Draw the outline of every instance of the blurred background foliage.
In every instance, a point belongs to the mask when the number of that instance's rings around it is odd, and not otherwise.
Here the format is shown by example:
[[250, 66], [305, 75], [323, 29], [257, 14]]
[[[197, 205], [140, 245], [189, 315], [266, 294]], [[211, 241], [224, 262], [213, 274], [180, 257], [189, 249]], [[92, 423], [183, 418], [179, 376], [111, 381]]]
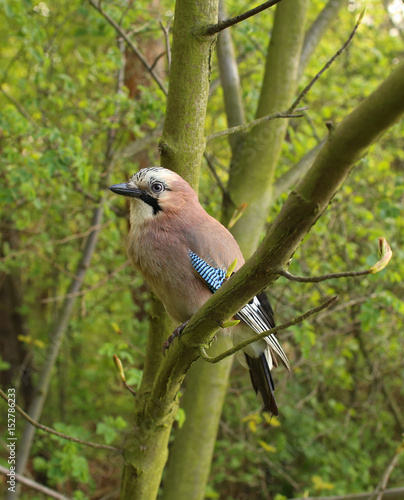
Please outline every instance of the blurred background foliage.
[[[150, 79], [139, 83], [135, 95], [126, 87], [117, 95], [117, 73], [128, 52], [121, 53], [116, 33], [88, 3], [77, 0], [45, 2], [0, 0], [2, 43], [0, 47], [0, 113], [1, 287], [11, 275], [21, 301], [14, 304], [21, 319], [22, 330], [16, 332], [23, 353], [19, 360], [0, 358], [3, 390], [11, 384], [19, 389], [18, 403], [25, 407], [31, 398], [18, 366], [23, 362], [35, 379], [45, 356], [48, 337], [83, 250], [94, 207], [103, 202], [105, 214], [97, 247], [75, 305], [54, 374], [41, 422], [78, 437], [121, 445], [131, 421], [132, 397], [120, 384], [112, 358], [115, 352], [123, 362], [129, 384], [135, 388], [141, 377], [147, 329], [148, 291], [140, 276], [126, 263], [127, 209], [122, 199], [105, 195], [105, 178], [121, 183], [141, 166], [158, 163], [157, 136], [141, 157], [122, 154], [128, 145], [145, 139], [163, 124], [165, 96]], [[403, 368], [404, 266], [404, 131], [402, 122], [393, 128], [359, 164], [293, 258], [290, 269], [293, 274], [311, 275], [367, 268], [377, 261], [377, 237], [385, 235], [393, 250], [393, 261], [382, 273], [357, 279], [335, 280], [317, 284], [290, 283], [281, 277], [268, 292], [280, 323], [316, 306], [324, 296], [339, 294], [337, 307], [280, 334], [293, 366], [291, 376], [280, 369], [276, 373], [280, 417], [270, 419], [259, 413], [259, 403], [251, 390], [247, 372], [234, 364], [206, 498], [235, 499], [281, 499], [295, 496], [360, 492], [375, 488], [400, 441], [404, 418]], [[404, 23], [401, 2], [369, 0], [364, 20], [352, 44], [312, 89], [303, 104], [309, 106], [303, 119], [291, 121], [276, 177], [281, 176], [326, 135], [325, 121], [339, 122], [387, 76], [403, 55]], [[102, 451], [87, 449], [38, 432], [29, 471], [38, 481], [75, 498], [117, 498], [122, 462]], [[254, 118], [274, 12], [267, 11], [232, 30], [248, 120]], [[172, 20], [174, 5], [170, 0], [130, 3], [120, 0], [102, 3], [115, 20], [125, 15], [121, 24], [134, 36], [141, 50], [154, 41], [165, 44], [159, 21], [166, 27]], [[349, 0], [323, 38], [302, 77], [302, 89], [344, 42], [365, 2]], [[206, 134], [227, 128], [216, 60], [213, 60]], [[221, 191], [205, 164], [201, 167], [200, 200], [209, 213], [220, 219]], [[227, 138], [210, 141], [207, 147], [219, 176], [225, 184], [230, 155]], [[107, 132], [116, 129], [113, 168], [106, 162]], [[226, 7], [231, 15], [246, 10], [243, 1], [231, 0]], [[268, 224], [274, 219], [288, 193], [282, 193], [272, 206]], [[312, 0], [309, 17], [312, 22], [324, 6], [322, 1]], [[392, 475], [388, 486], [400, 485], [399, 466]], [[0, 320], [7, 334], [8, 312], [2, 307]], [[24, 498], [40, 498], [39, 494], [25, 489]]]

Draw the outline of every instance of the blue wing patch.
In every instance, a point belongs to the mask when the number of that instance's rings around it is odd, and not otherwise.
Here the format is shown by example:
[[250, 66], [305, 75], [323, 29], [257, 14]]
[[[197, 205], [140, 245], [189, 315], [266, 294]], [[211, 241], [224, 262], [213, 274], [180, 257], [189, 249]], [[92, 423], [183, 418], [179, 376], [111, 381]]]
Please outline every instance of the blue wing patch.
[[[254, 331], [259, 334], [265, 332], [275, 326], [272, 309], [265, 294], [261, 293], [256, 296], [235, 315], [236, 318], [241, 320], [249, 326]], [[213, 267], [189, 249], [188, 251], [192, 265], [199, 276], [206, 284], [211, 292], [214, 293], [221, 287], [225, 280], [226, 272], [222, 269]], [[271, 349], [279, 356], [286, 368], [290, 371], [290, 367], [287, 357], [274, 334], [270, 334], [265, 339]]]
[[190, 250], [188, 252], [191, 259], [192, 266], [198, 274], [206, 284], [211, 292], [214, 293], [220, 288], [225, 280], [226, 273], [223, 269], [217, 268], [211, 266], [205, 261], [196, 254]]

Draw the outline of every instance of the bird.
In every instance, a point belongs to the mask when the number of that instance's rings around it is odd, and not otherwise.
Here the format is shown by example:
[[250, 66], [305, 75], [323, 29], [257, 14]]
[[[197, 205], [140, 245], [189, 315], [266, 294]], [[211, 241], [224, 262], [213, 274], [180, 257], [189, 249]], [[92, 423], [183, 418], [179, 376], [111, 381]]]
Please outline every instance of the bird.
[[[128, 256], [135, 269], [139, 270], [155, 294], [163, 304], [169, 316], [179, 327], [173, 332], [178, 335], [192, 316], [225, 281], [227, 271], [232, 264], [236, 272], [244, 263], [244, 258], [234, 237], [221, 223], [207, 213], [198, 200], [198, 195], [180, 175], [164, 167], [147, 167], [139, 170], [127, 182], [110, 186], [110, 191], [130, 198], [130, 227], [127, 244]], [[271, 370], [278, 365], [278, 359], [290, 370], [289, 360], [273, 333], [264, 338], [252, 343], [236, 354], [237, 359], [249, 372], [253, 388], [262, 398], [264, 411], [276, 416], [279, 414], [274, 392], [275, 386]], [[265, 292], [260, 292], [235, 315], [240, 323], [224, 330], [232, 336], [233, 343], [238, 343], [258, 333], [265, 332], [275, 326], [274, 313]]]

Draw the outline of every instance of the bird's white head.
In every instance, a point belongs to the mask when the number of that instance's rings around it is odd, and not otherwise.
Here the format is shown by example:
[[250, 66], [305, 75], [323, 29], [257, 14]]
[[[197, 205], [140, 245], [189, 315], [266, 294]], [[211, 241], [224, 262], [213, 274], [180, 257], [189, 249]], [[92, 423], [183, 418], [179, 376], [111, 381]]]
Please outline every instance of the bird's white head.
[[131, 177], [127, 183], [112, 185], [109, 189], [115, 193], [126, 196], [131, 197], [131, 215], [136, 219], [137, 223], [146, 222], [168, 214], [177, 213], [188, 204], [194, 204], [197, 200], [197, 196], [195, 192], [188, 183], [177, 174], [170, 170], [159, 167], [144, 168], [140, 170]]

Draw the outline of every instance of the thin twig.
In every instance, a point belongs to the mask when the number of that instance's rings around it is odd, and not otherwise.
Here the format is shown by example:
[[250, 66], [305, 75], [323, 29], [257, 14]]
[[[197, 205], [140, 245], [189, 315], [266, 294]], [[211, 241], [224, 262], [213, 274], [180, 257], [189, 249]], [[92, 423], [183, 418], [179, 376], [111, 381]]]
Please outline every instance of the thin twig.
[[204, 153], [204, 157], [211, 172], [217, 184], [222, 192], [223, 196], [224, 199], [232, 205], [234, 206], [234, 202], [232, 201], [230, 196], [224, 185], [221, 180], [217, 173], [209, 154], [205, 151]]
[[363, 12], [359, 17], [357, 21], [353, 30], [347, 40], [343, 45], [336, 53], [323, 67], [303, 90], [296, 99], [288, 111], [290, 113], [294, 111], [313, 86], [322, 75], [333, 63], [345, 50], [350, 44], [362, 20]]
[[106, 227], [110, 224], [110, 222], [106, 222], [106, 223], [95, 226], [91, 226], [85, 231], [81, 233], [77, 233], [58, 240], [54, 240], [50, 242], [51, 244], [56, 245], [63, 245], [68, 242], [72, 240], [83, 238], [84, 238], [90, 235], [93, 231], [97, 230], [98, 231]]
[[20, 113], [25, 118], [37, 129], [38, 125], [35, 121], [22, 105], [10, 94], [4, 89], [2, 84], [0, 84], [0, 90], [3, 94], [17, 109]]
[[[43, 431], [57, 436], [63, 439], [74, 442], [91, 447], [100, 449], [104, 449], [118, 453], [122, 454], [122, 450], [118, 448], [112, 446], [95, 443], [79, 439], [65, 434], [43, 425], [38, 422], [34, 420], [26, 413], [22, 409], [22, 408], [15, 404], [15, 410], [20, 414], [33, 426]], [[8, 397], [0, 388], [0, 396], [8, 403]]]
[[[15, 473], [15, 479], [19, 482], [46, 495], [50, 497], [54, 498], [58, 500], [69, 500], [69, 498], [63, 495], [58, 492], [36, 482], [20, 474]], [[7, 468], [0, 465], [0, 473], [6, 476], [10, 474], [10, 470]]]
[[377, 487], [372, 495], [369, 500], [373, 500], [375, 497], [375, 500], [382, 500], [389, 479], [393, 471], [397, 464], [401, 454], [404, 450], [404, 443], [402, 443], [396, 451], [392, 459], [385, 470], [381, 479]]
[[126, 42], [139, 59], [163, 92], [166, 96], [168, 92], [165, 87], [163, 82], [153, 69], [148, 63], [143, 55], [139, 50], [126, 32], [101, 8], [101, 3], [94, 0], [89, 0], [90, 4], [97, 10], [100, 12], [100, 13], [111, 26], [113, 26], [116, 31]]
[[[101, 198], [94, 195], [89, 192], [85, 191], [78, 183], [75, 183], [74, 186], [75, 190], [83, 194], [85, 198], [91, 201], [96, 204], [100, 203], [101, 202]], [[113, 205], [109, 205], [109, 209], [115, 213], [118, 217], [126, 217], [127, 213], [124, 211]], [[118, 155], [115, 151], [114, 154], [114, 160]]]
[[164, 33], [165, 39], [166, 49], [167, 59], [168, 69], [168, 73], [170, 72], [171, 64], [171, 50], [169, 38], [169, 32], [172, 22], [173, 18], [170, 18], [170, 19], [166, 27], [164, 25], [161, 20], [159, 23]]
[[203, 29], [200, 34], [207, 36], [211, 36], [218, 33], [223, 30], [247, 19], [275, 5], [282, 0], [270, 0], [252, 9], [247, 11], [242, 14], [218, 23], [213, 25], [208, 26]]
[[65, 269], [60, 265], [56, 262], [42, 254], [36, 253], [37, 257], [49, 264], [66, 276], [67, 276], [75, 280], [79, 280], [79, 277], [73, 273]]
[[327, 300], [322, 304], [291, 320], [267, 331], [254, 336], [240, 343], [217, 356], [213, 357], [208, 356], [204, 346], [200, 346], [199, 351], [200, 356], [206, 361], [212, 363], [216, 363], [233, 354], [239, 351], [252, 343], [262, 339], [271, 334], [274, 334], [302, 322], [302, 321], [326, 308], [330, 307], [338, 298], [338, 296], [333, 296]]
[[[35, 421], [40, 419], [43, 408], [48, 393], [53, 368], [60, 350], [73, 310], [75, 302], [75, 296], [66, 299], [58, 312], [54, 327], [49, 336], [49, 346], [40, 371], [36, 389], [36, 393], [29, 407], [29, 416]], [[88, 235], [78, 263], [76, 273], [77, 279], [72, 279], [68, 289], [68, 294], [73, 294], [80, 291], [85, 276], [90, 265], [101, 229], [107, 191], [99, 204], [94, 207], [90, 227], [97, 227]], [[111, 126], [119, 117], [121, 102], [118, 97], [122, 90], [124, 70], [123, 55], [121, 51], [121, 64], [117, 73], [117, 96], [114, 113], [111, 120], [111, 125], [107, 133], [107, 141], [104, 162], [107, 172], [110, 172], [114, 164], [113, 157], [113, 145], [116, 135], [116, 128]], [[35, 426], [26, 424], [24, 428], [20, 442], [21, 443], [18, 454], [17, 471], [23, 473], [27, 464], [35, 433]], [[99, 182], [98, 189], [104, 189], [108, 180], [108, 175]], [[119, 50], [125, 49], [122, 42], [118, 39]]]
[[288, 110], [271, 114], [257, 119], [245, 124], [230, 128], [210, 135], [205, 138], [207, 142], [213, 139], [224, 136], [247, 130], [256, 126], [263, 122], [281, 118], [296, 118], [305, 116], [305, 114], [294, 114], [297, 112], [303, 111], [307, 109], [307, 107], [297, 109], [297, 107], [313, 86], [322, 75], [343, 52], [350, 44], [362, 20], [362, 14], [358, 20], [354, 28], [346, 42], [315, 76], [299, 95]]
[[72, 293], [67, 293], [69, 294], [43, 299], [42, 298], [41, 303], [47, 303], [59, 301], [75, 297], [82, 296], [95, 290], [101, 287], [110, 281], [112, 277], [113, 277], [117, 274], [123, 269], [129, 265], [129, 259], [115, 270], [109, 274], [102, 280], [95, 285], [86, 289]]
[[333, 273], [317, 276], [311, 277], [306, 277], [296, 276], [283, 269], [279, 270], [279, 275], [284, 277], [291, 281], [301, 282], [306, 283], [316, 283], [331, 279], [338, 278], [355, 277], [367, 275], [373, 273], [370, 269], [362, 271], [353, 272], [349, 272]]
[[238, 125], [216, 133], [206, 136], [206, 142], [210, 141], [210, 140], [244, 131], [254, 127], [264, 122], [269, 121], [280, 118], [296, 118], [303, 117], [303, 114], [296, 114], [295, 111], [298, 112], [307, 109], [307, 107], [301, 108], [292, 112], [287, 111], [281, 112], [277, 112], [251, 121], [245, 124]]
[[165, 51], [162, 52], [155, 58], [153, 64], [152, 62], [151, 69], [152, 67], [153, 71], [156, 66], [159, 60], [165, 55]]

